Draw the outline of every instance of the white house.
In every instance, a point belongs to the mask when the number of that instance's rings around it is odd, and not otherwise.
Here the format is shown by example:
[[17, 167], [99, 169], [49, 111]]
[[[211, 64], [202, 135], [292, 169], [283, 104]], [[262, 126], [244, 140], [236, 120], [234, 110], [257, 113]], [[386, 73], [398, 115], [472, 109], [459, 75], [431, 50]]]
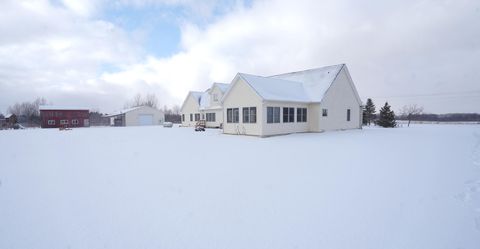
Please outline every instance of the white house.
[[228, 90], [229, 84], [219, 83], [214, 83], [211, 87], [204, 92], [199, 92], [191, 91], [187, 96], [182, 105], [181, 110], [182, 126], [193, 126], [198, 122], [196, 121], [205, 120], [206, 127], [222, 127], [224, 119], [223, 118], [223, 111], [222, 107], [221, 100], [226, 91]]
[[136, 107], [130, 108], [117, 112], [105, 116], [110, 118], [110, 124], [114, 126], [137, 126], [154, 125], [158, 125], [163, 124], [164, 120], [164, 113], [160, 110], [147, 106], [140, 106]]
[[223, 132], [227, 134], [240, 134], [262, 136], [267, 136], [300, 132], [318, 132], [332, 130], [355, 129], [361, 128], [362, 118], [362, 103], [347, 68], [345, 64], [337, 65], [267, 77], [238, 73], [233, 80], [228, 91], [224, 95], [222, 101], [224, 114], [226, 121], [223, 126]]

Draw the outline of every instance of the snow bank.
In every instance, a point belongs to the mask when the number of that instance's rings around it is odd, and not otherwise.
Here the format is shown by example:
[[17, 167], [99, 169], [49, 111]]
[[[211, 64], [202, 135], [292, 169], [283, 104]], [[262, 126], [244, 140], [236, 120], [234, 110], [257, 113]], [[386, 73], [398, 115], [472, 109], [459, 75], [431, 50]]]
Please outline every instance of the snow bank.
[[0, 132], [0, 248], [170, 248], [382, 248], [480, 248], [480, 126], [469, 125], [453, 126], [415, 125], [409, 128], [387, 129], [370, 129], [314, 134], [299, 134], [267, 138], [221, 135], [217, 129], [197, 134], [191, 128], [135, 127], [109, 128], [86, 128], [67, 131], [37, 129]]

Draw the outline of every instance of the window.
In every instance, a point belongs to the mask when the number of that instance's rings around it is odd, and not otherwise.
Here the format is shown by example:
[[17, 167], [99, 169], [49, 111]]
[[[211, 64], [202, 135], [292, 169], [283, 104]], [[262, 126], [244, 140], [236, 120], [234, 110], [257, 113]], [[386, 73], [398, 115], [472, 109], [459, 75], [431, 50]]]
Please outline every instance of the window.
[[206, 121], [209, 122], [215, 122], [216, 117], [215, 113], [206, 113]]
[[267, 107], [267, 123], [280, 123], [280, 107]]
[[328, 109], [322, 109], [322, 116], [324, 117], [328, 116]]
[[213, 98], [216, 103], [218, 100], [218, 95], [217, 94], [213, 94]]
[[48, 120], [48, 125], [55, 125], [55, 120]]
[[307, 122], [307, 108], [297, 108], [297, 122]]
[[201, 120], [205, 120], [205, 114], [203, 112], [201, 115]]
[[182, 122], [185, 122], [185, 114], [182, 114]]
[[68, 120], [60, 120], [60, 124], [63, 125], [68, 124]]
[[256, 107], [245, 107], [241, 110], [243, 110], [243, 123], [256, 123]]
[[283, 107], [283, 122], [286, 123], [294, 122], [294, 109], [296, 108], [287, 107]]
[[347, 109], [347, 121], [350, 121], [351, 111], [350, 109]]
[[190, 114], [190, 120], [192, 123], [193, 119], [193, 114]]
[[78, 125], [79, 123], [80, 122], [76, 119], [73, 119], [72, 122], [73, 125]]
[[195, 121], [199, 121], [200, 119], [200, 115], [201, 114], [197, 113], [195, 115]]
[[227, 111], [227, 123], [238, 123], [239, 121], [239, 108], [228, 108]]

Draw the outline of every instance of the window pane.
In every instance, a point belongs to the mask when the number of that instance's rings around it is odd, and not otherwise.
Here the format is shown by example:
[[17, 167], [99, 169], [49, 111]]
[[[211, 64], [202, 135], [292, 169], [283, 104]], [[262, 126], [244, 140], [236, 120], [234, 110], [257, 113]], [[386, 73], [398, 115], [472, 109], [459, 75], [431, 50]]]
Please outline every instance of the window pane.
[[294, 120], [294, 108], [289, 108], [289, 122], [292, 122], [293, 124]]
[[256, 107], [251, 107], [250, 110], [250, 123], [256, 123]]
[[243, 123], [249, 123], [249, 108], [245, 108], [245, 107], [241, 110], [243, 110]]
[[227, 109], [227, 123], [231, 123], [232, 121], [232, 109]]
[[284, 107], [283, 108], [283, 122], [285, 123], [289, 121], [288, 112], [288, 108]]
[[271, 107], [267, 107], [267, 123], [273, 123], [273, 108]]
[[276, 123], [280, 123], [280, 107], [274, 107], [273, 111], [274, 109], [273, 122]]
[[351, 110], [349, 109], [347, 109], [347, 121], [350, 121], [350, 116], [351, 112], [350, 114]]
[[233, 121], [234, 123], [238, 123], [239, 121], [239, 108], [233, 108]]

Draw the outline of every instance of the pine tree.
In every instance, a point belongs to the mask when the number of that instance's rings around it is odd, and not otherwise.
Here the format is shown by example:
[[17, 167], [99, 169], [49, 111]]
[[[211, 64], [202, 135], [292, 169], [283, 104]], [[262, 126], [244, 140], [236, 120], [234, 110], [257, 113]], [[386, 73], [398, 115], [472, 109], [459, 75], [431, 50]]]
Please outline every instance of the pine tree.
[[370, 125], [372, 120], [375, 118], [375, 106], [372, 100], [373, 99], [368, 98], [367, 101], [367, 102], [363, 109], [363, 124], [367, 124]]
[[396, 127], [395, 115], [394, 112], [388, 104], [388, 102], [386, 102], [384, 106], [381, 108], [379, 116], [379, 120], [377, 122], [378, 125], [384, 127]]

